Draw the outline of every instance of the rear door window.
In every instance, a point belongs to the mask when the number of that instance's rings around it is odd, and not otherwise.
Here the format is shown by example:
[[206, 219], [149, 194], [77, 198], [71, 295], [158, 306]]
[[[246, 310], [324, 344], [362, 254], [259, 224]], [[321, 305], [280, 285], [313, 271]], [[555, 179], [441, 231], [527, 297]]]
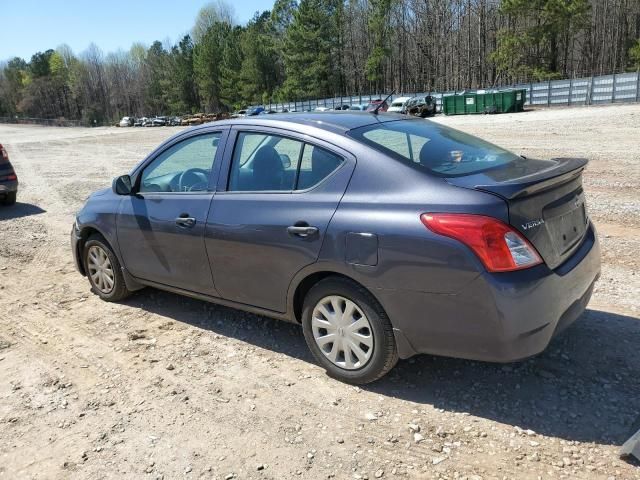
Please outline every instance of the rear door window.
[[239, 132], [233, 154], [228, 186], [228, 191], [245, 192], [271, 191], [276, 192], [300, 190], [306, 190], [320, 183], [342, 164], [343, 158], [323, 148], [288, 137], [261, 132]]
[[300, 167], [298, 182], [296, 190], [304, 190], [310, 188], [320, 183], [326, 178], [342, 164], [343, 159], [337, 155], [325, 149], [309, 144], [305, 144], [304, 150]]
[[292, 191], [295, 185], [298, 168], [304, 143], [287, 137], [257, 132], [239, 132], [233, 155], [228, 190], [233, 191]]

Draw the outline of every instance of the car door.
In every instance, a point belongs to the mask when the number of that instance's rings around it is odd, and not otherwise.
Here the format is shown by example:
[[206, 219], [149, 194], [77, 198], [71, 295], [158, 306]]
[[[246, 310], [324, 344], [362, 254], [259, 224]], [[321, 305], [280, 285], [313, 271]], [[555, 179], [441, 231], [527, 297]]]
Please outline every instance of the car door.
[[294, 275], [301, 269], [317, 260], [327, 227], [346, 189], [355, 165], [355, 159], [349, 154], [325, 143], [275, 129], [244, 129], [232, 129], [229, 141], [235, 148], [227, 148], [217, 193], [208, 217], [205, 239], [217, 290], [222, 298], [279, 312], [286, 311], [287, 290]]
[[214, 131], [196, 132], [180, 137], [157, 153], [136, 173], [135, 194], [124, 199], [118, 216], [117, 225], [118, 241], [126, 267], [131, 274], [137, 278], [204, 294], [216, 295], [204, 243], [205, 225], [214, 191], [225, 139], [229, 127]]

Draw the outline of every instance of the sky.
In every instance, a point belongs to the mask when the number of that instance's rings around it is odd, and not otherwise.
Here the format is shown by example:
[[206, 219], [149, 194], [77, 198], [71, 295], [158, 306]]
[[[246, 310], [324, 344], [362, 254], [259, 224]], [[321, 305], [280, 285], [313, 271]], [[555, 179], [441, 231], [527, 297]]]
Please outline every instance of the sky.
[[[64, 43], [68, 44], [77, 55], [93, 42], [106, 53], [120, 49], [128, 50], [134, 41], [149, 45], [155, 40], [175, 42], [191, 30], [198, 12], [209, 1], [205, 0], [13, 0], [0, 0], [0, 62], [18, 56], [28, 61], [34, 53], [56, 47]], [[226, 0], [234, 9], [237, 23], [244, 24], [251, 19], [256, 11], [271, 9], [275, 0]]]

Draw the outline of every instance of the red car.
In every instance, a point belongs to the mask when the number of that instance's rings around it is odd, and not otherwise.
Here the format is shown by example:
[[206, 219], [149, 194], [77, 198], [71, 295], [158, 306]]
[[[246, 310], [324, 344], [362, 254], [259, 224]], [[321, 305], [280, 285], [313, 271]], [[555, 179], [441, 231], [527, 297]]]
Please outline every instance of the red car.
[[9, 160], [8, 154], [5, 148], [0, 143], [0, 202], [4, 205], [12, 205], [16, 203], [18, 184], [17, 176], [13, 167]]
[[388, 110], [389, 106], [386, 101], [380, 100], [382, 99], [376, 99], [378, 100], [373, 100], [367, 105], [366, 112], [370, 112], [374, 111], [379, 105], [378, 112], [385, 112]]

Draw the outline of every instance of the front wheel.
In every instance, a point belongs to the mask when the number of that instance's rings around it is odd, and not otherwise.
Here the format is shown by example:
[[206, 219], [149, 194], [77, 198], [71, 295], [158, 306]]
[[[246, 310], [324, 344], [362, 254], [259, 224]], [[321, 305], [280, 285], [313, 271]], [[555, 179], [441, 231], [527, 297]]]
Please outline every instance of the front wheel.
[[345, 382], [355, 384], [364, 384], [372, 382], [382, 377], [396, 364], [398, 359], [396, 345], [391, 324], [385, 312], [373, 296], [364, 288], [352, 281], [337, 277], [329, 277], [315, 285], [308, 293], [304, 302], [302, 323], [305, 340], [315, 358], [325, 369], [330, 376]]
[[130, 295], [130, 291], [127, 289], [119, 261], [115, 254], [104, 238], [99, 235], [92, 235], [87, 241], [84, 246], [84, 250], [85, 270], [93, 291], [105, 301], [114, 302], [120, 301]]

